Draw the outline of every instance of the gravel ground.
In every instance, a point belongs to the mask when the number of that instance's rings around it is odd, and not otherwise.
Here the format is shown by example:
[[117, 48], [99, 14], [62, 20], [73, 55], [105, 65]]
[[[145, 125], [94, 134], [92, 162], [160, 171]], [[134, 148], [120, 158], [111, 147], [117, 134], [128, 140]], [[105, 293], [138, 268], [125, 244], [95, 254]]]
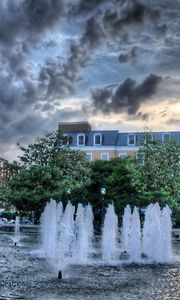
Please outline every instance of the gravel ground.
[[[63, 300], [82, 300], [89, 299], [96, 300], [103, 299], [107, 300], [128, 299], [161, 300], [174, 299], [172, 300], [180, 299], [180, 263], [177, 262], [169, 265], [134, 265], [104, 266], [97, 265], [91, 266], [70, 266], [64, 271], [62, 280], [57, 280], [57, 271], [54, 270], [49, 262], [44, 258], [40, 257], [37, 243], [29, 243], [28, 239], [20, 246], [15, 247], [11, 239], [7, 236], [0, 234], [0, 300], [20, 299], [35, 300], [54, 300], [58, 299]], [[176, 255], [180, 256], [180, 242], [176, 242], [175, 247], [175, 251]]]

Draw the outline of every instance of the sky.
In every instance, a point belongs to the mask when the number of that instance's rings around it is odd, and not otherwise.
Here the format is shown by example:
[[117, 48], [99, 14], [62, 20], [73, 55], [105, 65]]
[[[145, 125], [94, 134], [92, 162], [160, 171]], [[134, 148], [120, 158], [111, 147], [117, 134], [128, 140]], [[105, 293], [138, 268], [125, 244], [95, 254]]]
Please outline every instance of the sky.
[[121, 132], [142, 131], [147, 128], [153, 131], [175, 131], [180, 130], [180, 0], [51, 0], [5, 0], [0, 2], [0, 152], [0, 156], [11, 161], [17, 159], [18, 151], [17, 143], [25, 146], [35, 141], [35, 138], [57, 129], [58, 122], [89, 121], [94, 129], [117, 129]]

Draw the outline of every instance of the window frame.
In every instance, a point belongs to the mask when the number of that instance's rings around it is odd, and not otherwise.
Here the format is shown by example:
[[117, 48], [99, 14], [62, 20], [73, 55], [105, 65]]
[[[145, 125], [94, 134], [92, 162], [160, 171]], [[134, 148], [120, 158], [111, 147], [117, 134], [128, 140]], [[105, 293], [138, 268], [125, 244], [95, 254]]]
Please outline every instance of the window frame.
[[[127, 142], [128, 146], [135, 146], [136, 144], [136, 134], [132, 133], [129, 133], [128, 136], [128, 141]], [[134, 143], [132, 144], [129, 143], [129, 138], [131, 135], [134, 136]]]
[[[121, 153], [123, 152], [119, 153], [119, 158], [124, 159], [127, 157], [128, 157], [128, 156], [127, 152], [125, 152]], [[125, 157], [121, 157], [121, 155], [123, 156]]]
[[150, 132], [150, 133], [145, 134], [144, 139], [144, 143], [146, 144], [148, 142], [153, 142], [154, 140], [154, 134]]
[[139, 153], [138, 152], [136, 157], [138, 160], [140, 165], [144, 165], [145, 163], [145, 153], [143, 152]]
[[[164, 145], [166, 143], [164, 142], [169, 142], [170, 140], [170, 133], [166, 132], [167, 133], [162, 133], [162, 141]], [[167, 135], [169, 136], [169, 139], [167, 140], [164, 139], [164, 136]]]
[[[102, 134], [100, 133], [95, 133], [94, 136], [94, 146], [98, 146], [102, 145]], [[95, 142], [96, 138], [96, 136], [100, 136], [100, 143], [98, 144]]]
[[65, 140], [63, 142], [63, 146], [69, 146], [71, 144], [72, 136], [68, 134], [64, 133], [63, 136], [65, 138], [66, 138], [66, 143], [64, 143]]
[[[84, 145], [85, 147], [85, 134], [84, 133], [81, 133], [77, 134], [77, 146], [83, 147]], [[79, 144], [79, 139], [82, 135], [83, 137], [83, 144]]]
[[[109, 154], [108, 152], [101, 152], [101, 160], [107, 160], [108, 161], [110, 159]], [[107, 155], [107, 159], [103, 159], [103, 155]]]
[[[92, 161], [92, 156], [93, 158], [92, 152], [87, 152], [86, 154], [86, 158], [90, 161]], [[90, 159], [87, 158], [87, 155], [90, 155]]]

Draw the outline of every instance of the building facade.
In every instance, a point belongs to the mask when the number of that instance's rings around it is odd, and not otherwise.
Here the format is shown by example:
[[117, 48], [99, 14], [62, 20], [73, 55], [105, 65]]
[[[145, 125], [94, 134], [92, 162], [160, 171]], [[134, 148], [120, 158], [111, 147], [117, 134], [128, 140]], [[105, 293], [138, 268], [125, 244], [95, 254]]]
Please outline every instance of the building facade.
[[[85, 152], [88, 159], [91, 160], [99, 159], [106, 160], [117, 157], [124, 158], [128, 156], [136, 156], [137, 152], [142, 146], [144, 144], [144, 140], [147, 136], [147, 133], [143, 132], [120, 132], [117, 130], [92, 130], [91, 125], [87, 122], [60, 122], [58, 125], [58, 129], [62, 131], [65, 136], [67, 136], [67, 143], [72, 149], [77, 150], [81, 150]], [[179, 145], [180, 143], [180, 131], [170, 132], [152, 132], [148, 133], [148, 139], [155, 140], [159, 140], [162, 144], [168, 141], [172, 140], [176, 140]]]

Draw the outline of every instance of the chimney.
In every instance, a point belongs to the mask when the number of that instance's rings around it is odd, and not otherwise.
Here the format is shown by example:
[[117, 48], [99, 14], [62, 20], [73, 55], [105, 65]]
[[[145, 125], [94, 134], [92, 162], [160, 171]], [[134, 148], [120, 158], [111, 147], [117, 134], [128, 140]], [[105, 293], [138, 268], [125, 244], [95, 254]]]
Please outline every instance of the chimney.
[[91, 131], [91, 125], [87, 122], [59, 122], [58, 126], [58, 130], [59, 130], [66, 133], [69, 132], [74, 132], [76, 131], [83, 132], [81, 131], [86, 132]]

